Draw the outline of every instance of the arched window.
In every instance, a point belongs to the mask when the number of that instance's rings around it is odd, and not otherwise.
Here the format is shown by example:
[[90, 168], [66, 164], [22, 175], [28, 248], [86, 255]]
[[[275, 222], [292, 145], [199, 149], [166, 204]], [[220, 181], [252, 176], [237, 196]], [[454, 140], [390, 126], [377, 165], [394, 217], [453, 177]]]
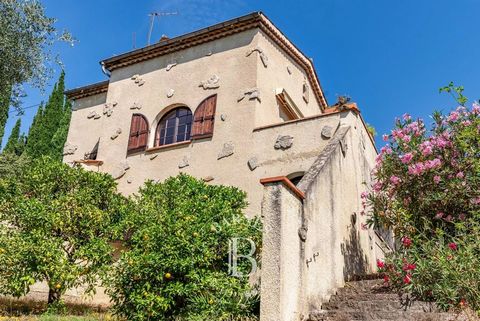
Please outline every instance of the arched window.
[[191, 110], [185, 107], [181, 107], [173, 110], [169, 112], [164, 116], [162, 117], [157, 126], [155, 138], [155, 146], [159, 146], [171, 144], [180, 142], [190, 140], [192, 120], [192, 115]]

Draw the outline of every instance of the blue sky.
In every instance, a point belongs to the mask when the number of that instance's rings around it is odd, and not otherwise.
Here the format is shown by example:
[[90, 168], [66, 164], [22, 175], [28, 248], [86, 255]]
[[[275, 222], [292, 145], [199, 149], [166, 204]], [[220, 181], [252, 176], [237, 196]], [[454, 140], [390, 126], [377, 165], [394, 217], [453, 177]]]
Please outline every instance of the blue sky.
[[[438, 94], [438, 88], [452, 81], [465, 86], [467, 96], [472, 99], [480, 98], [480, 26], [478, 15], [480, 11], [480, 1], [476, 0], [415, 0], [390, 1], [380, 0], [320, 0], [294, 1], [278, 0], [274, 1], [246, 0], [81, 0], [43, 0], [48, 15], [58, 19], [57, 28], [67, 28], [79, 41], [73, 47], [63, 44], [56, 47], [65, 65], [67, 88], [77, 87], [106, 79], [99, 66], [98, 61], [132, 49], [132, 34], [136, 33], [136, 46], [145, 46], [149, 26], [148, 13], [154, 11], [178, 11], [180, 15], [163, 18], [155, 23], [152, 41], [158, 40], [163, 33], [172, 37], [254, 11], [262, 11], [306, 54], [313, 59], [325, 93], [330, 104], [335, 103], [337, 96], [346, 94], [358, 103], [367, 122], [373, 125], [378, 131], [377, 141], [381, 144], [381, 135], [391, 129], [395, 117], [407, 112], [416, 117], [426, 118], [434, 109], [447, 110], [456, 106], [449, 96]], [[24, 107], [32, 106], [48, 98], [35, 90], [26, 89], [28, 95], [23, 102]], [[28, 108], [22, 118], [22, 129], [27, 132], [36, 108]], [[5, 136], [8, 136], [17, 116], [11, 112]]]

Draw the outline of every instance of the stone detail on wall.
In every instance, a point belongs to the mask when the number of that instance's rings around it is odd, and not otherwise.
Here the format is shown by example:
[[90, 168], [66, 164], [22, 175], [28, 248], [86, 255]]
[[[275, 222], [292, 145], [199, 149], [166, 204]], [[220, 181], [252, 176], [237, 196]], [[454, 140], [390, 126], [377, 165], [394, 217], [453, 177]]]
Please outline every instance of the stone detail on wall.
[[210, 51], [204, 56], [211, 56], [213, 53], [214, 52]]
[[310, 89], [308, 83], [306, 79], [305, 78], [302, 88], [302, 95], [303, 99], [307, 104], [309, 101]]
[[260, 93], [259, 89], [257, 88], [251, 88], [242, 92], [240, 96], [238, 97], [237, 102], [239, 102], [246, 98], [248, 98], [248, 100], [255, 100], [255, 99], [261, 102]]
[[205, 90], [210, 89], [215, 89], [220, 87], [219, 80], [220, 82], [220, 79], [218, 75], [214, 74], [209, 79], [205, 81], [201, 81], [199, 87], [201, 87]]
[[141, 75], [136, 74], [131, 77], [131, 81], [132, 79], [136, 85], [137, 84], [139, 86], [143, 86], [145, 82], [140, 76]]
[[259, 166], [257, 157], [253, 157], [249, 159], [247, 163], [250, 170], [253, 171]]
[[122, 129], [121, 128], [117, 128], [114, 134], [112, 134], [110, 138], [112, 139], [110, 140], [114, 140], [122, 133]]
[[115, 180], [122, 178], [125, 175], [126, 171], [130, 169], [130, 167], [127, 161], [123, 161], [114, 168], [111, 174]]
[[184, 156], [180, 163], [178, 164], [178, 168], [184, 168], [189, 166], [189, 160], [187, 156]]
[[63, 155], [73, 155], [76, 151], [78, 148], [78, 146], [72, 144], [67, 142], [64, 146], [63, 153]]
[[226, 114], [222, 114], [221, 113], [220, 118], [222, 121], [226, 121], [227, 117], [227, 115]]
[[127, 179], [127, 183], [130, 184], [132, 183], [132, 179]]
[[173, 67], [177, 66], [178, 63], [174, 62], [176, 63], [172, 63], [167, 65], [166, 70], [167, 72], [171, 70]]
[[330, 126], [327, 125], [323, 127], [321, 133], [322, 137], [326, 139], [330, 139], [332, 137], [333, 133], [333, 128]]
[[277, 139], [274, 146], [275, 149], [283, 149], [281, 150], [289, 149], [293, 144], [293, 137], [288, 135], [279, 135], [277, 138]]
[[150, 160], [153, 160], [158, 157], [158, 154], [157, 154], [150, 156]]
[[208, 176], [201, 179], [205, 182], [209, 182], [214, 180], [214, 177], [210, 176]]
[[234, 154], [234, 146], [232, 142], [228, 142], [224, 144], [223, 147], [222, 151], [219, 153], [217, 158], [218, 160], [223, 158], [228, 157]]
[[287, 66], [286, 68], [289, 75], [293, 74], [292, 73], [290, 66]]
[[113, 102], [111, 103], [105, 103], [103, 109], [103, 114], [109, 117], [113, 114], [113, 109], [117, 104], [117, 102]]
[[140, 110], [142, 108], [141, 104], [140, 104], [136, 102], [134, 102], [132, 106], [129, 108], [132, 110]]
[[95, 120], [101, 118], [101, 115], [96, 112], [97, 111], [94, 111], [90, 112], [87, 116], [88, 119], [93, 119]]
[[308, 228], [305, 226], [303, 226], [299, 228], [298, 231], [299, 238], [300, 238], [302, 242], [305, 242], [307, 238]]
[[175, 90], [173, 89], [169, 89], [167, 92], [167, 98], [170, 98], [174, 96], [175, 92]]
[[252, 49], [246, 53], [246, 57], [250, 56], [252, 53], [257, 52], [258, 52], [259, 55], [263, 65], [264, 65], [265, 68], [268, 67], [268, 58], [262, 48], [258, 47], [254, 47], [256, 48]]

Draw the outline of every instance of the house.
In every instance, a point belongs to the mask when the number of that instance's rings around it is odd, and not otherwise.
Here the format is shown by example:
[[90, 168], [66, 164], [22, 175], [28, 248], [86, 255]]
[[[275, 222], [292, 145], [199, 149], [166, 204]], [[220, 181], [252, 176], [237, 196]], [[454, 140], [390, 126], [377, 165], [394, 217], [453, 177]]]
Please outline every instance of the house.
[[251, 14], [171, 39], [162, 38], [158, 43], [104, 60], [100, 63], [109, 80], [67, 91], [66, 95], [73, 103], [73, 114], [64, 153], [64, 162], [81, 164], [91, 170], [111, 173], [118, 181], [120, 192], [134, 194], [146, 180], [161, 180], [184, 172], [210, 183], [236, 186], [247, 192], [249, 204], [247, 216], [262, 215], [265, 224], [262, 266], [262, 320], [299, 320], [316, 308], [352, 275], [375, 271], [375, 259], [382, 255], [382, 241], [374, 231], [361, 231], [363, 223], [361, 193], [370, 179], [370, 173], [375, 163], [376, 149], [357, 105], [343, 100], [329, 107], [311, 60], [303, 53], [261, 12]]

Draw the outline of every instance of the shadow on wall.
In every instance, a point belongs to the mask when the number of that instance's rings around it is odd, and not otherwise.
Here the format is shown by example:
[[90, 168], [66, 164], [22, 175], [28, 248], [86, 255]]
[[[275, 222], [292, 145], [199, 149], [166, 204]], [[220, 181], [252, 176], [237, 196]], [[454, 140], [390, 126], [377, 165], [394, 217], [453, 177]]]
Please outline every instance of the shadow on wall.
[[341, 245], [341, 251], [344, 258], [344, 268], [343, 272], [345, 281], [353, 280], [356, 276], [368, 274], [369, 270], [369, 264], [367, 256], [364, 252], [361, 246], [360, 241], [360, 233], [357, 229], [357, 225], [356, 222], [357, 218], [357, 214], [354, 213], [351, 217], [351, 221], [350, 232], [349, 237], [347, 241]]

